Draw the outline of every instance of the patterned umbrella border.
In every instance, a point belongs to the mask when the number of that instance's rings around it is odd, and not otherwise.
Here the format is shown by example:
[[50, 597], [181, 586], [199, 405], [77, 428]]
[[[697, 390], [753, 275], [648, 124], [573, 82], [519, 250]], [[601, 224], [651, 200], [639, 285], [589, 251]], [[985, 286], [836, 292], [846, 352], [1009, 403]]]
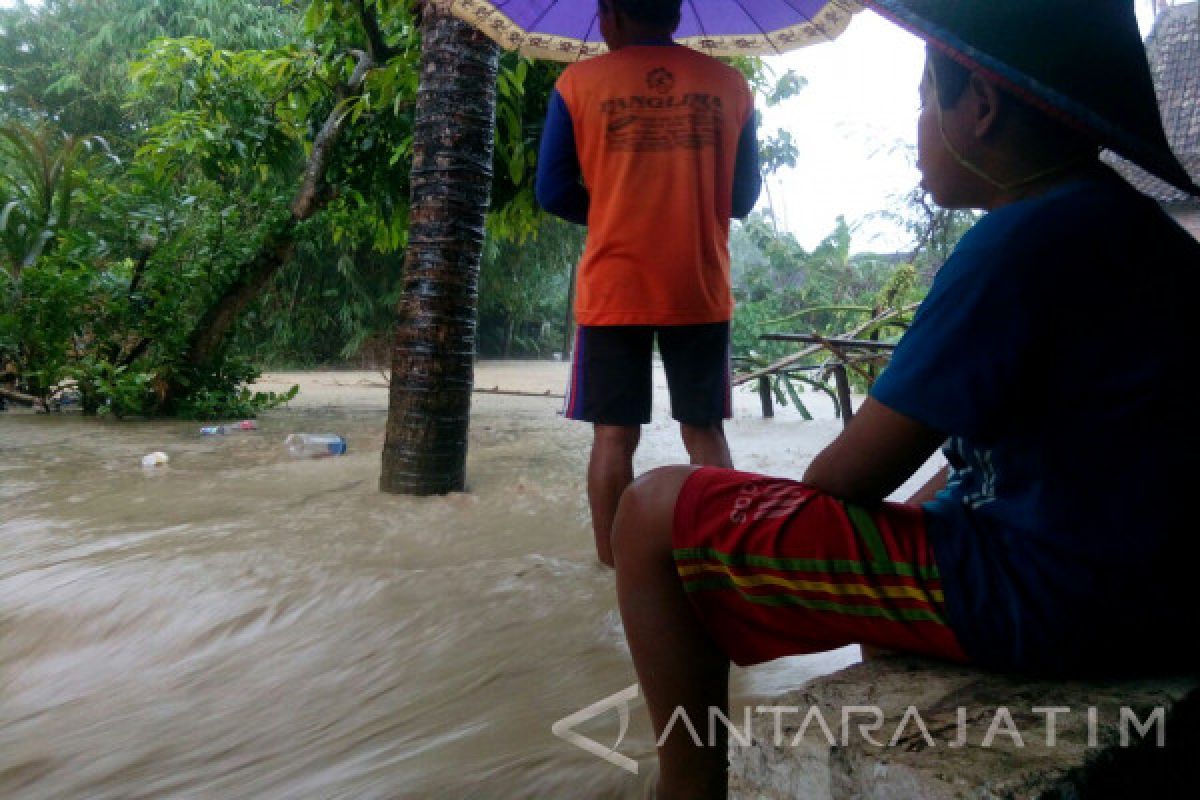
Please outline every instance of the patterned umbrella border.
[[[764, 35], [715, 36], [680, 38], [679, 42], [709, 55], [721, 57], [775, 55], [804, 46], [832, 40], [846, 30], [853, 15], [865, 7], [860, 0], [829, 0], [815, 19]], [[542, 34], [528, 34], [487, 0], [436, 0], [439, 6], [480, 29], [503, 47], [517, 51], [529, 58], [571, 62], [605, 53], [607, 49], [603, 43], [581, 43], [578, 39]]]

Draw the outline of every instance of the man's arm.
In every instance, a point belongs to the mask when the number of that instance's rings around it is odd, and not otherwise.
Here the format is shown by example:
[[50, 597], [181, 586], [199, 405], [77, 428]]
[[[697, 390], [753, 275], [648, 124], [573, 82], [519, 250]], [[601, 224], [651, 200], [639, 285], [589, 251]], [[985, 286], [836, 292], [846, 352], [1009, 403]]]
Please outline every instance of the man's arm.
[[573, 123], [564, 100], [558, 91], [554, 90], [551, 96], [539, 152], [535, 191], [539, 205], [546, 211], [576, 224], [586, 225], [590, 200], [588, 193], [581, 181], [581, 170], [575, 143]]
[[752, 211], [760, 196], [762, 185], [759, 157], [759, 145], [757, 137], [757, 112], [752, 111], [740, 135], [735, 164], [732, 213], [734, 218], [743, 219]]
[[919, 468], [945, 439], [945, 435], [887, 407], [869, 396], [844, 431], [814, 459], [805, 474], [803, 480], [839, 498], [868, 505], [881, 501], [897, 488]]

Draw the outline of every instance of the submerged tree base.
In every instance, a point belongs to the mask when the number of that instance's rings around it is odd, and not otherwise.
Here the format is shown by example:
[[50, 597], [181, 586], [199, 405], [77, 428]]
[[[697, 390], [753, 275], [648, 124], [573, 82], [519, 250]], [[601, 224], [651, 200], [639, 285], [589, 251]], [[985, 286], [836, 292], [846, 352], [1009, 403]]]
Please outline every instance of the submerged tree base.
[[479, 270], [492, 177], [498, 47], [482, 33], [431, 4], [426, 4], [422, 23], [423, 53], [413, 141], [409, 242], [406, 254], [404, 292], [398, 308], [392, 367], [390, 404], [380, 486], [384, 492], [426, 495], [464, 490], [467, 438], [476, 338]]

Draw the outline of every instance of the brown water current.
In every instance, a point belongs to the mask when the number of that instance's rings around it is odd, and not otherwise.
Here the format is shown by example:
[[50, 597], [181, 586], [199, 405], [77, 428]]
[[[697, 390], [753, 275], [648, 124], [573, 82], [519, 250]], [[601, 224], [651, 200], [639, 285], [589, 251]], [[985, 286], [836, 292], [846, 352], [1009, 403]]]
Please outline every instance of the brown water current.
[[[639, 762], [634, 776], [552, 735], [551, 723], [636, 682], [616, 610], [613, 576], [594, 560], [582, 482], [590, 432], [556, 418], [553, 399], [480, 397], [473, 419], [468, 493], [428, 499], [388, 496], [377, 491], [387, 391], [380, 389], [363, 403], [295, 405], [263, 415], [258, 432], [200, 438], [197, 423], [112, 421], [14, 412], [0, 413], [0, 798], [609, 798], [645, 796], [654, 774], [652, 736], [640, 700], [619, 751]], [[853, 649], [737, 673], [736, 687], [742, 699], [802, 680], [855, 659]], [[291, 461], [280, 442], [290, 431], [341, 432], [351, 443], [347, 457]], [[673, 431], [659, 413], [638, 468], [681, 460]], [[618, 737], [617, 717], [611, 713], [579, 728], [607, 746]], [[737, 420], [747, 437], [778, 437], [770, 421]], [[170, 454], [170, 466], [144, 471], [140, 457], [158, 449]], [[770, 466], [762, 455], [743, 459], [747, 466]]]

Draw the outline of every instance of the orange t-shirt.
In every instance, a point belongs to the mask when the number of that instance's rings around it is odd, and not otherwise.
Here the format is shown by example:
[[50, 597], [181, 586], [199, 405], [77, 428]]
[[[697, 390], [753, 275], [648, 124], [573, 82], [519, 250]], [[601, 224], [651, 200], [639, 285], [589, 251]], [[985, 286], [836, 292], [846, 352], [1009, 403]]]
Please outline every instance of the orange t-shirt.
[[682, 46], [632, 46], [570, 66], [556, 84], [570, 114], [583, 180], [589, 192], [588, 235], [579, 269], [575, 313], [580, 325], [674, 325], [729, 321], [733, 312], [728, 243], [738, 139], [753, 110], [753, 96], [740, 73], [710, 57]]

